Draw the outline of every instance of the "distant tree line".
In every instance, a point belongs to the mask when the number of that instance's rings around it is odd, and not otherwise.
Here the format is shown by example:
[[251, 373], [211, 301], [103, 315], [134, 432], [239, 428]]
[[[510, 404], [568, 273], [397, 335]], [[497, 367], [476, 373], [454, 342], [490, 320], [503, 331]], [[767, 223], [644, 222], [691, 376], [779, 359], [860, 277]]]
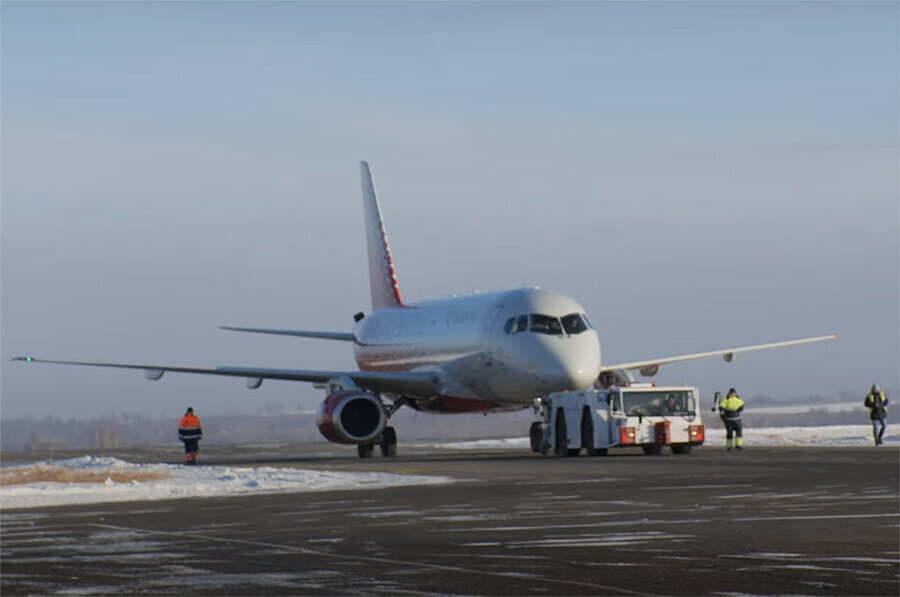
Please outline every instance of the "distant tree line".
[[[178, 417], [155, 415], [124, 414], [87, 420], [63, 419], [54, 416], [18, 418], [0, 421], [0, 451], [16, 451], [117, 448], [178, 445], [177, 432]], [[264, 443], [301, 443], [325, 441], [318, 433], [314, 414], [282, 412], [275, 403], [266, 405], [265, 412], [257, 414], [200, 414], [204, 430], [203, 445], [217, 445]], [[402, 409], [390, 420], [402, 441], [440, 440], [466, 440], [527, 437], [528, 427], [535, 418], [531, 408], [516, 412], [485, 415], [436, 415]], [[821, 426], [868, 423], [868, 414], [862, 403], [866, 392], [842, 392], [836, 398], [813, 395], [796, 399], [788, 403], [763, 396], [755, 396], [748, 400], [743, 419], [746, 427]], [[766, 406], [830, 405], [836, 403], [846, 404], [848, 411], [830, 412], [815, 406], [803, 413], [754, 413], [754, 408]], [[700, 405], [704, 422], [712, 428], [722, 427], [719, 417], [711, 412], [712, 394], [705, 392]], [[885, 390], [894, 402], [890, 411], [900, 413], [900, 401], [895, 390]]]
[[[118, 417], [105, 417], [88, 420], [66, 420], [52, 416], [40, 418], [27, 417], [0, 421], [0, 451], [19, 451], [85, 449], [178, 445], [177, 432], [178, 417], [125, 415]], [[491, 438], [525, 437], [533, 416], [530, 409], [519, 412], [485, 415], [463, 415], [445, 416], [402, 410], [391, 419], [402, 441], [417, 440], [469, 440]], [[202, 445], [229, 444], [326, 442], [318, 432], [314, 414], [302, 413], [205, 415], [200, 412], [204, 434]]]

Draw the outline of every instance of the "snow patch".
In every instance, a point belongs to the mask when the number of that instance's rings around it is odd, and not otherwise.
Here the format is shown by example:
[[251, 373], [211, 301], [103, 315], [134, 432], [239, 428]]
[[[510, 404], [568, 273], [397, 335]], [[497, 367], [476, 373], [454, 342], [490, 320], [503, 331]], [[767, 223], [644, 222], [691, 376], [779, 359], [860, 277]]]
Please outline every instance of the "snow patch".
[[266, 467], [251, 468], [208, 466], [189, 467], [167, 464], [133, 464], [115, 458], [86, 456], [81, 458], [7, 466], [28, 467], [45, 467], [49, 465], [66, 469], [126, 472], [130, 471], [159, 473], [162, 479], [137, 483], [116, 483], [109, 478], [100, 483], [68, 483], [46, 482], [6, 485], [0, 494], [0, 509], [29, 508], [64, 505], [240, 495], [368, 489], [414, 485], [451, 483], [453, 479], [446, 477], [368, 472], [345, 472]]

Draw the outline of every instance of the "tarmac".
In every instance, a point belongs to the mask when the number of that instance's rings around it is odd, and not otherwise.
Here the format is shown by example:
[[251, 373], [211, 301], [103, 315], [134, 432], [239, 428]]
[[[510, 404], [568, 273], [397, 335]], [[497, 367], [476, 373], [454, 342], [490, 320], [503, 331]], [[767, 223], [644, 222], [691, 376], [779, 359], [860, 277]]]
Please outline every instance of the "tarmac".
[[[899, 595], [900, 588], [900, 450], [894, 448], [752, 448], [727, 454], [723, 448], [705, 446], [690, 455], [645, 456], [637, 450], [618, 450], [605, 457], [558, 458], [509, 449], [454, 452], [432, 448], [403, 449], [397, 458], [358, 460], [353, 449], [327, 446], [206, 447], [201, 464], [377, 471], [451, 476], [453, 484], [382, 489], [121, 503], [4, 511], [0, 520], [0, 590], [2, 594], [447, 595]], [[118, 451], [115, 456], [132, 461], [178, 461], [177, 446], [169, 452], [149, 450]]]

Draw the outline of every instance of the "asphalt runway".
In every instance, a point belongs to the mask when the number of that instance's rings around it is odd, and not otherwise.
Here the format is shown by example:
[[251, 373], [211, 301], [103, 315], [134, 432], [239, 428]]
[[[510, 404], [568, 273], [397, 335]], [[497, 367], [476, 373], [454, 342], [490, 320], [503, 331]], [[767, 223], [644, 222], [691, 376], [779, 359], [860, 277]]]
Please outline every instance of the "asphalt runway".
[[[900, 450], [889, 448], [751, 448], [738, 454], [707, 446], [688, 456], [647, 457], [636, 451], [614, 451], [608, 457], [553, 458], [512, 450], [448, 452], [435, 449], [407, 450], [397, 458], [361, 461], [331, 447], [311, 453], [300, 447], [222, 448], [204, 451], [204, 464], [281, 466], [341, 470], [369, 470], [450, 476], [458, 480], [448, 485], [109, 504], [3, 511], [0, 539], [0, 593], [5, 594], [261, 594], [368, 595], [899, 595], [900, 587]], [[177, 455], [135, 451], [118, 456], [134, 461], [173, 460]]]

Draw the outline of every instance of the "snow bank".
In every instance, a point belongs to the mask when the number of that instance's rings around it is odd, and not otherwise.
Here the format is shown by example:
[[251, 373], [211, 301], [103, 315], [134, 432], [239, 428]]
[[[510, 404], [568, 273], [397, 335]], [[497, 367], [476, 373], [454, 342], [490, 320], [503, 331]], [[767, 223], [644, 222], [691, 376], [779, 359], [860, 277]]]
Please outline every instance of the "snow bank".
[[[789, 427], [745, 428], [743, 434], [745, 446], [805, 446], [862, 447], [874, 445], [871, 425], [849, 425], [814, 427]], [[889, 425], [883, 438], [885, 449], [900, 447], [900, 430]], [[725, 446], [725, 429], [708, 429], [706, 445]]]
[[78, 504], [237, 495], [367, 489], [413, 485], [450, 483], [453, 479], [446, 477], [359, 472], [355, 473], [266, 467], [253, 468], [208, 466], [187, 467], [182, 465], [152, 464], [131, 464], [115, 458], [86, 456], [80, 458], [39, 463], [3, 466], [7, 469], [15, 467], [56, 467], [75, 470], [87, 470], [107, 474], [128, 472], [157, 474], [162, 477], [158, 480], [142, 482], [136, 480], [126, 483], [116, 483], [109, 477], [102, 483], [69, 483], [45, 482], [5, 485], [0, 490], [0, 509], [25, 508]]

